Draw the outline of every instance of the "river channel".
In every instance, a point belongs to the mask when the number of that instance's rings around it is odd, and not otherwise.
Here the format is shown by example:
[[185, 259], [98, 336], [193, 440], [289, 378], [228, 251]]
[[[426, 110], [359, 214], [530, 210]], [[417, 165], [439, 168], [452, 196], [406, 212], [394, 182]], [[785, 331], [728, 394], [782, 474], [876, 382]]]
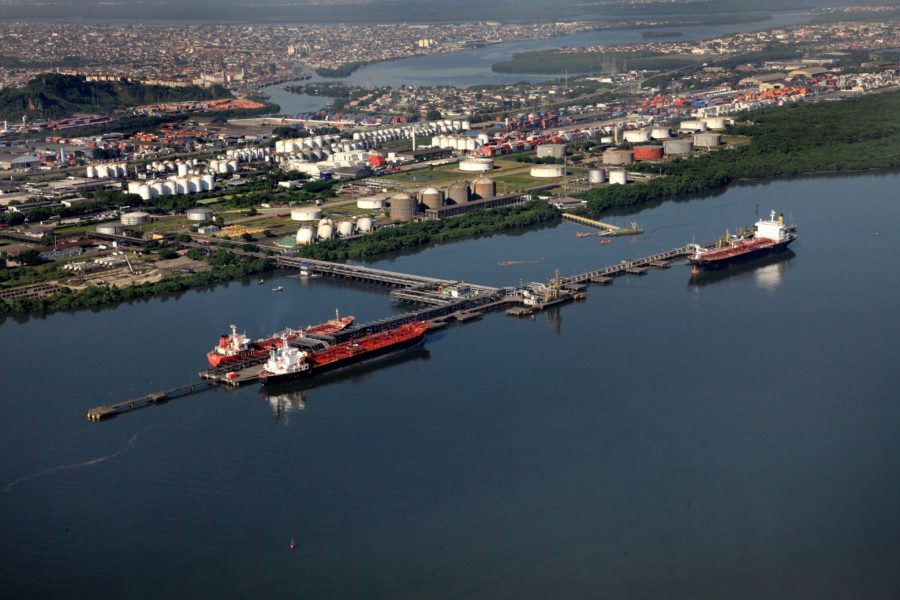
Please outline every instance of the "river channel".
[[[508, 84], [523, 81], [541, 81], [558, 77], [544, 75], [495, 73], [490, 69], [493, 64], [510, 59], [515, 53], [566, 47], [577, 47], [598, 44], [612, 45], [658, 41], [643, 39], [641, 29], [624, 29], [620, 30], [604, 30], [553, 38], [501, 43], [454, 53], [429, 55], [375, 63], [362, 67], [346, 78], [323, 78], [308, 70], [312, 78], [307, 81], [329, 81], [367, 87], [392, 86], [431, 86], [454, 85], [459, 86]], [[792, 26], [808, 22], [814, 17], [810, 12], [775, 12], [770, 19], [747, 23], [668, 28], [684, 34], [676, 40], [701, 40], [740, 32]], [[263, 90], [272, 101], [281, 105], [281, 114], [294, 114], [321, 109], [333, 99], [328, 97], [293, 94], [284, 90], [285, 85], [304, 84], [304, 80], [269, 86]]]
[[611, 286], [590, 288], [588, 299], [522, 321], [499, 313], [432, 334], [423, 349], [267, 397], [255, 385], [235, 391], [214, 390], [96, 424], [84, 419], [84, 409], [193, 380], [217, 337], [232, 322], [252, 336], [329, 319], [336, 307], [365, 321], [398, 311], [383, 289], [279, 274], [261, 285], [251, 281], [114, 307], [0, 323], [2, 402], [0, 406], [0, 597], [7, 598], [493, 598], [700, 597], [737, 598], [896, 598], [900, 592], [900, 373], [897, 369], [900, 236], [899, 173], [786, 180], [731, 188], [715, 197], [668, 203], [610, 220], [638, 222], [647, 233], [601, 246], [596, 238], [576, 239], [581, 227], [568, 222], [527, 232], [459, 241], [374, 261], [376, 267], [503, 285], [577, 272], [732, 231], [774, 207], [798, 223], [801, 237], [781, 259], [697, 281], [686, 266], [617, 279]]

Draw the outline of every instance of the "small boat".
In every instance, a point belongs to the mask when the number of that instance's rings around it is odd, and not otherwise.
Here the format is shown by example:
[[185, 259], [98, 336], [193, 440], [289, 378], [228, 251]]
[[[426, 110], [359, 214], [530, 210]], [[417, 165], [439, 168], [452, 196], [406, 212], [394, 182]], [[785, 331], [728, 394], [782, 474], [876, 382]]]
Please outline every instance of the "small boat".
[[610, 245], [612, 242], [612, 240], [601, 240], [600, 243], [602, 245]]
[[274, 288], [272, 288], [273, 293], [274, 292], [280, 292], [284, 290], [283, 286], [278, 286]]
[[259, 286], [260, 285], [264, 284], [265, 280], [263, 279], [259, 279], [258, 282]]

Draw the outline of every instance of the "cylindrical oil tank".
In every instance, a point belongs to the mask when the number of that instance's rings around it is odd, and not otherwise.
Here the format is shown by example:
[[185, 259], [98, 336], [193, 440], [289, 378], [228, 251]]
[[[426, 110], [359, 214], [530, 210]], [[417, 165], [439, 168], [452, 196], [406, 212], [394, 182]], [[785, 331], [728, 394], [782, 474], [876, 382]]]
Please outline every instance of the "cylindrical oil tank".
[[334, 238], [334, 225], [327, 223], [320, 223], [317, 229], [317, 238], [323, 240], [328, 240]]
[[357, 200], [357, 208], [365, 210], [379, 210], [384, 208], [385, 201], [380, 198], [361, 198]]
[[634, 147], [634, 160], [660, 160], [663, 156], [663, 146], [659, 145], [644, 145]]
[[565, 155], [565, 144], [549, 143], [546, 144], [542, 144], [537, 147], [536, 152], [538, 158], [544, 158], [548, 157], [557, 158], [563, 158]]
[[139, 189], [142, 184], [140, 181], [129, 181], [127, 185], [127, 189], [129, 194], [139, 194]]
[[701, 132], [705, 131], [706, 127], [705, 122], [700, 120], [684, 120], [679, 125], [681, 131], [696, 132]]
[[639, 143], [649, 141], [650, 137], [650, 131], [643, 129], [638, 129], [636, 130], [629, 130], [624, 132], [623, 136], [625, 141], [631, 143]]
[[124, 231], [123, 227], [121, 223], [104, 223], [96, 226], [96, 232], [101, 234], [110, 235], [121, 235]]
[[613, 136], [602, 136], [600, 139], [600, 143], [603, 144], [613, 144], [614, 140]]
[[488, 199], [496, 197], [496, 182], [487, 177], [483, 176], [473, 182], [472, 189], [473, 196], [477, 199]]
[[349, 221], [340, 221], [337, 226], [337, 232], [339, 236], [343, 237], [352, 236], [355, 232], [355, 226], [353, 222]]
[[188, 178], [178, 177], [180, 178], [175, 179], [176, 189], [176, 193], [180, 195], [188, 193]]
[[406, 193], [398, 193], [390, 198], [391, 211], [391, 218], [400, 221], [410, 221], [414, 219], [418, 203], [414, 197]]
[[457, 204], [468, 202], [470, 193], [469, 187], [467, 183], [463, 181], [453, 182], [448, 188], [446, 196], [448, 200], [451, 200]]
[[486, 172], [491, 171], [494, 167], [494, 163], [492, 159], [488, 158], [468, 158], [459, 162], [459, 170], [466, 172]]
[[121, 218], [122, 225], [128, 226], [139, 225], [147, 222], [149, 218], [149, 214], [141, 211], [133, 211], [122, 215]]
[[315, 235], [312, 228], [308, 226], [305, 226], [300, 228], [297, 232], [295, 240], [298, 245], [306, 245], [310, 244], [314, 242]]
[[536, 165], [531, 167], [530, 172], [530, 176], [537, 178], [556, 178], [565, 176], [565, 165], [547, 164], [543, 165]]
[[327, 217], [320, 219], [318, 224], [321, 226], [322, 225], [331, 225], [332, 227], [336, 224], [335, 223], [332, 218]]
[[216, 168], [216, 172], [223, 174], [228, 174], [228, 164], [226, 160], [221, 160], [217, 162]]
[[653, 127], [650, 135], [652, 139], [657, 140], [666, 139], [670, 137], [670, 131], [668, 127]]
[[163, 195], [177, 195], [177, 186], [174, 180], [168, 180], [163, 182]]
[[361, 217], [356, 223], [358, 231], [365, 233], [372, 231], [374, 223], [371, 217]]
[[188, 178], [188, 193], [196, 193], [201, 191], [201, 185], [200, 178], [196, 176]]
[[727, 122], [724, 117], [713, 117], [705, 119], [705, 123], [708, 129], [713, 130], [722, 130], [726, 128]]
[[618, 165], [631, 164], [633, 161], [633, 151], [625, 150], [606, 150], [602, 156], [602, 162], [606, 165]]
[[228, 162], [227, 160], [227, 169], [229, 173], [233, 173], [237, 171], [238, 167], [238, 165], [237, 161], [233, 160], [229, 160]]
[[109, 167], [106, 165], [98, 165], [95, 170], [97, 178], [104, 178], [109, 177]]
[[214, 213], [211, 209], [203, 207], [195, 207], [197, 208], [192, 208], [186, 211], [187, 219], [192, 222], [204, 222], [212, 220]]
[[605, 183], [606, 179], [606, 172], [602, 169], [590, 169], [588, 175], [589, 183], [594, 184], [600, 184]]
[[214, 189], [215, 181], [214, 175], [210, 174], [206, 174], [201, 176], [201, 185], [202, 191], [210, 191]]
[[159, 181], [155, 181], [150, 185], [151, 191], [151, 196], [153, 197], [166, 196], [166, 191], [163, 182]]
[[719, 133], [698, 133], [693, 136], [693, 143], [695, 147], [706, 148], [716, 147], [720, 145], [721, 137]]
[[421, 203], [431, 209], [435, 209], [439, 208], [443, 205], [444, 197], [443, 191], [432, 187], [422, 189], [420, 196]]
[[613, 169], [609, 171], [609, 183], [614, 184], [625, 185], [627, 181], [627, 174], [626, 170], [622, 169]]
[[147, 184], [143, 184], [138, 187], [138, 193], [144, 202], [150, 200], [152, 196], [151, 193], [151, 187]]
[[321, 218], [321, 210], [316, 207], [296, 207], [291, 209], [291, 219], [295, 221], [304, 222], [309, 222], [316, 221]]
[[670, 155], [679, 156], [688, 155], [692, 152], [693, 146], [693, 141], [690, 139], [672, 139], [664, 142], [664, 151], [666, 155]]
[[189, 170], [189, 166], [185, 163], [179, 162], [176, 166], [177, 170], [177, 174], [182, 177], [187, 175]]
[[89, 178], [94, 178], [98, 177], [97, 170], [96, 166], [91, 165], [86, 167], [86, 177]]

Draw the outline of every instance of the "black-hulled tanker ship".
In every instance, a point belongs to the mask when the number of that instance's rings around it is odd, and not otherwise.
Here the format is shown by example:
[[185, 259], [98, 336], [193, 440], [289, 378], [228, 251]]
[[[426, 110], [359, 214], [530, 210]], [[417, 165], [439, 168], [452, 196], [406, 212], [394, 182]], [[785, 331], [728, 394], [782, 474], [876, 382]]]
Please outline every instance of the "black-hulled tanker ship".
[[368, 335], [332, 346], [323, 350], [313, 352], [303, 351], [286, 344], [272, 350], [270, 357], [259, 374], [260, 381], [265, 385], [269, 385], [300, 378], [309, 377], [355, 364], [417, 345], [422, 342], [429, 326], [429, 322], [413, 322], [400, 325], [393, 329]]
[[785, 225], [783, 213], [776, 218], [775, 211], [771, 211], [769, 220], [760, 219], [756, 222], [752, 233], [739, 236], [729, 236], [714, 249], [707, 249], [694, 244], [694, 254], [690, 256], [688, 260], [694, 270], [720, 269], [736, 263], [749, 261], [773, 253], [783, 251], [797, 238], [796, 227], [792, 225]]

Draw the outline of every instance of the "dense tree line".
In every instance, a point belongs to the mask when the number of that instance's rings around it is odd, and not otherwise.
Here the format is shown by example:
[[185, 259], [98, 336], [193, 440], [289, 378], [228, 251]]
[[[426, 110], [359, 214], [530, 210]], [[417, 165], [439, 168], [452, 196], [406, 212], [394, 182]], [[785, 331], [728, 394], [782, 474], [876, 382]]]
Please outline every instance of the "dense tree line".
[[748, 114], [745, 119], [731, 127], [729, 133], [750, 136], [749, 144], [670, 162], [636, 165], [634, 169], [662, 173], [665, 177], [633, 185], [603, 187], [578, 195], [588, 201], [588, 211], [597, 215], [610, 208], [633, 206], [694, 193], [707, 192], [721, 188], [738, 179], [755, 179], [822, 172], [854, 171], [877, 168], [891, 168], [900, 166], [900, 91], [866, 96], [840, 102], [803, 103]]
[[410, 223], [394, 227], [381, 229], [361, 239], [350, 242], [335, 240], [302, 247], [301, 254], [306, 257], [324, 260], [335, 260], [358, 259], [415, 247], [466, 237], [490, 234], [554, 221], [559, 218], [559, 213], [554, 207], [543, 201], [533, 201], [523, 206], [491, 210], [477, 210], [459, 217], [418, 223]]

